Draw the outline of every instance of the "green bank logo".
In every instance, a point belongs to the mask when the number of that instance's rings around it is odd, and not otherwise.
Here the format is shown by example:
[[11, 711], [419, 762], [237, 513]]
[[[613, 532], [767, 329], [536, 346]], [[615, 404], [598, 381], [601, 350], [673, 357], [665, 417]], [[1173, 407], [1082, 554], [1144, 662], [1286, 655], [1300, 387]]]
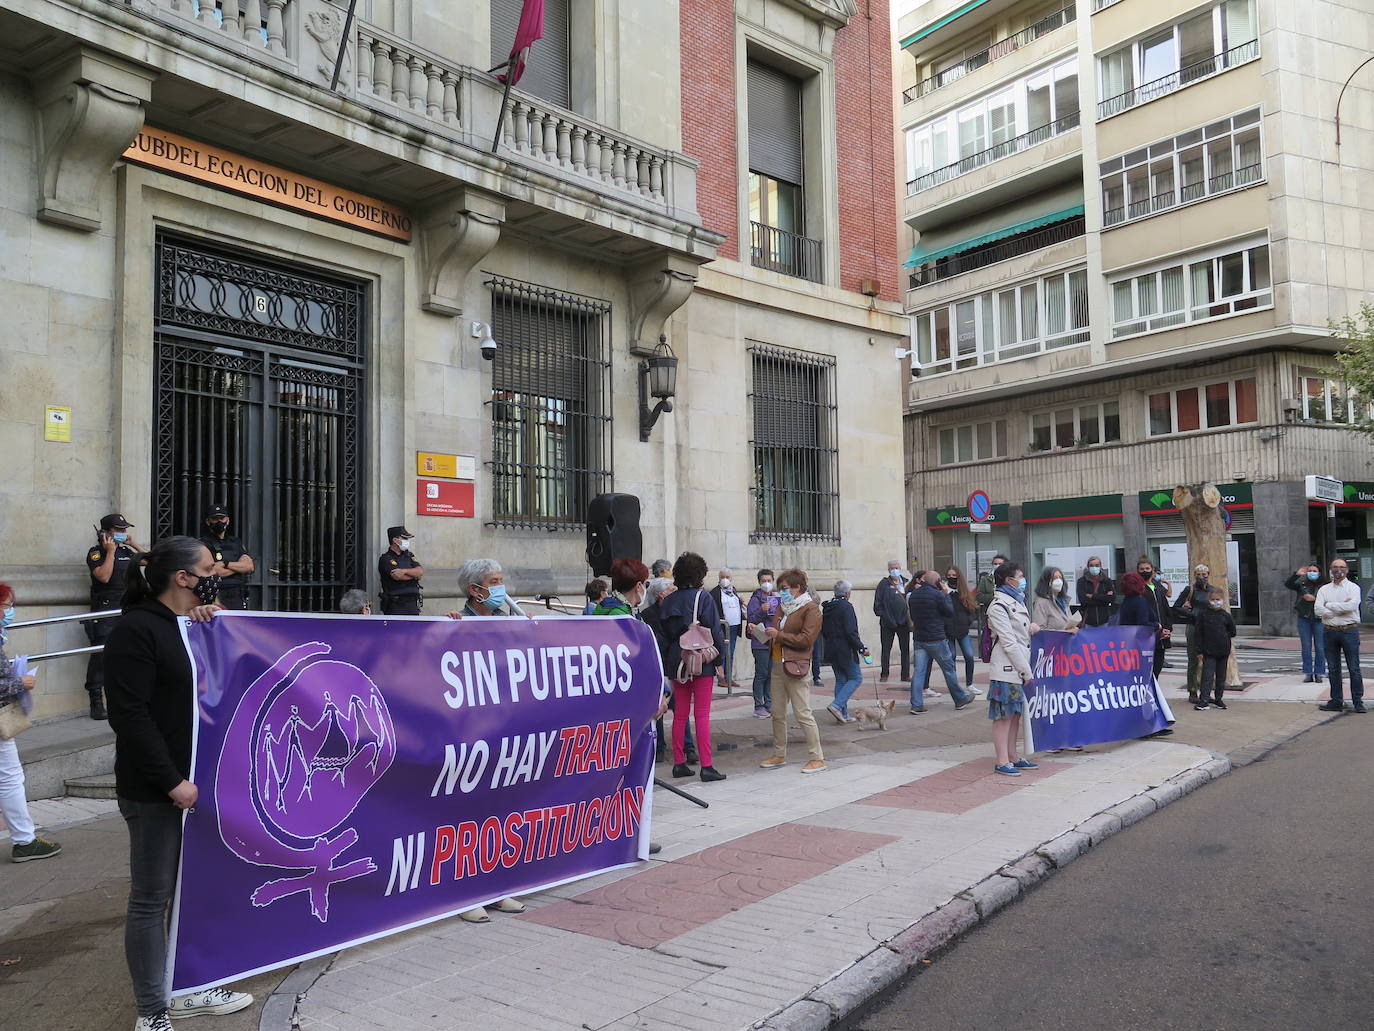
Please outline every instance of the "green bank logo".
[[1150, 501], [1157, 508], [1163, 508], [1167, 503], [1171, 502], [1172, 498], [1170, 494], [1160, 491], [1151, 496]]
[[942, 524], [948, 523], [952, 517], [947, 511], [941, 511], [937, 517], [937, 521]]
[[1346, 483], [1344, 486], [1344, 496], [1347, 501], [1354, 497], [1357, 493], [1357, 489], [1355, 485], [1351, 483]]

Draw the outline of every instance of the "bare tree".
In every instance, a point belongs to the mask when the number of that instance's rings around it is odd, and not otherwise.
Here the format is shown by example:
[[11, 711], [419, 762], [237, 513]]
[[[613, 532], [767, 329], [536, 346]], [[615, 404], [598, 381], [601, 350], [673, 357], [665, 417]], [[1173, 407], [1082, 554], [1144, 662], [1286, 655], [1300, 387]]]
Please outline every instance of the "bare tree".
[[[1221, 493], [1212, 482], [1176, 486], [1173, 495], [1173, 504], [1181, 513], [1186, 533], [1189, 571], [1201, 563], [1210, 569], [1210, 584], [1221, 589], [1229, 610], [1229, 571], [1227, 563], [1227, 530], [1221, 511]], [[1239, 689], [1244, 685], [1238, 674], [1234, 645], [1226, 667], [1226, 686], [1231, 689]], [[1206, 599], [1192, 603], [1194, 610], [1198, 610]]]

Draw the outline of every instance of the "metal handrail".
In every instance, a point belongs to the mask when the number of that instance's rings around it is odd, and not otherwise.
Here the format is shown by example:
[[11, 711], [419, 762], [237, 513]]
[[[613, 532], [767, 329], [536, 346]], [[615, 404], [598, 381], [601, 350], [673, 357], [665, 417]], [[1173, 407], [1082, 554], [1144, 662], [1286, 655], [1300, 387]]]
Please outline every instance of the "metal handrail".
[[90, 621], [121, 616], [123, 610], [116, 608], [90, 612], [65, 615], [12, 623], [8, 629], [11, 631], [23, 628], [79, 621]]
[[1018, 153], [1080, 126], [1080, 112], [1074, 112], [1055, 121], [1033, 129], [1028, 132], [961, 159], [948, 165], [925, 174], [907, 183], [907, 197], [929, 189], [997, 160]]
[[1162, 77], [1101, 101], [1098, 106], [1098, 120], [1103, 119], [1166, 95], [1202, 79], [1259, 57], [1259, 40], [1257, 38], [1238, 45], [1222, 53], [1213, 55]]
[[1018, 32], [995, 42], [985, 49], [967, 58], [963, 61], [921, 81], [903, 92], [903, 103], [909, 103], [963, 77], [971, 72], [983, 67], [1060, 28], [1076, 19], [1076, 5], [1071, 3]]
[[822, 278], [822, 241], [758, 222], [754, 220], [751, 224], [751, 265], [813, 282], [820, 282]]

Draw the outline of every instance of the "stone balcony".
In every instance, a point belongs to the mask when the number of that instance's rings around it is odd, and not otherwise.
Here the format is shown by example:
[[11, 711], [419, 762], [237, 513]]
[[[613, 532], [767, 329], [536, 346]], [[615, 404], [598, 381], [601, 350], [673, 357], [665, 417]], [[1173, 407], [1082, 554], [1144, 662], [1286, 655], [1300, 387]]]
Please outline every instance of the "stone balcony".
[[122, 61], [153, 78], [143, 121], [268, 160], [417, 209], [455, 189], [474, 186], [504, 202], [503, 229], [610, 260], [635, 263], [669, 251], [710, 261], [720, 237], [703, 228], [696, 204], [697, 162], [513, 89], [507, 100], [499, 138], [493, 142], [504, 95], [501, 82], [485, 72], [453, 62], [359, 20], [350, 28], [338, 89], [329, 89], [342, 32], [343, 11], [323, 0], [222, 0], [218, 7], [198, 0], [3, 0], [0, 11], [0, 67], [37, 80], [47, 65], [76, 47]]

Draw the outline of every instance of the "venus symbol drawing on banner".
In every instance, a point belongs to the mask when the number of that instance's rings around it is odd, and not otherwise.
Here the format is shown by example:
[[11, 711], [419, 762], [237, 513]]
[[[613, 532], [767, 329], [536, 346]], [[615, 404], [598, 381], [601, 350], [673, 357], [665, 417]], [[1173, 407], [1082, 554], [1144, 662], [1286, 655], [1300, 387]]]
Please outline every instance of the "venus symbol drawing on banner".
[[366, 673], [350, 663], [320, 659], [331, 647], [318, 641], [293, 648], [278, 658], [243, 694], [227, 727], [215, 780], [215, 800], [221, 838], [229, 849], [250, 864], [302, 873], [263, 882], [251, 895], [254, 906], [264, 906], [301, 892], [308, 893], [311, 913], [323, 923], [328, 919], [330, 886], [375, 872], [377, 868], [370, 856], [335, 865], [358, 840], [357, 830], [345, 825], [363, 798], [384, 776], [396, 755], [396, 731], [382, 693]]

